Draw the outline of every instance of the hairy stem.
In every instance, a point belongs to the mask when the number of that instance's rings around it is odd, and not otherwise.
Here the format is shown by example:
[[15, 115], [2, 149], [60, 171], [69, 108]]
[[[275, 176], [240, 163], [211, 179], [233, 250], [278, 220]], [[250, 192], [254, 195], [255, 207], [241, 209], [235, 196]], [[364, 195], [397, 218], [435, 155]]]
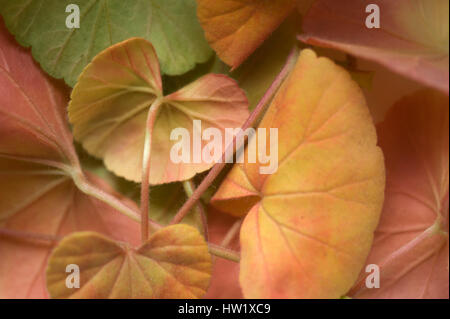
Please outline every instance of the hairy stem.
[[149, 232], [149, 189], [150, 167], [151, 156], [152, 140], [153, 130], [154, 124], [158, 114], [158, 112], [163, 101], [159, 98], [154, 101], [149, 110], [147, 119], [146, 128], [144, 147], [143, 157], [143, 161], [141, 188], [141, 240], [143, 244], [147, 241]]
[[240, 149], [243, 145], [236, 145], [235, 149], [236, 140], [244, 140], [244, 144], [246, 139], [242, 139], [245, 130], [253, 126], [253, 125], [262, 113], [267, 103], [270, 102], [273, 97], [284, 80], [289, 74], [293, 67], [297, 56], [297, 50], [295, 47], [289, 55], [286, 63], [279, 75], [275, 79], [258, 104], [244, 124], [239, 134], [235, 136], [232, 142], [226, 148], [222, 155], [221, 162], [216, 163], [192, 195], [180, 209], [171, 221], [171, 224], [179, 223], [189, 212], [198, 201], [202, 195], [214, 181], [226, 165], [228, 158], [226, 158], [227, 153], [234, 156], [235, 150]]
[[233, 250], [213, 244], [210, 243], [209, 245], [208, 243], [209, 251], [212, 255], [238, 263], [240, 262], [240, 254], [237, 252]]
[[[100, 189], [94, 185], [89, 182], [84, 175], [81, 170], [72, 170], [71, 175], [74, 182], [78, 189], [84, 193], [97, 199], [107, 204], [126, 216], [137, 222], [141, 222], [141, 218], [138, 212], [134, 209], [126, 205], [118, 199], [113, 195], [106, 192]], [[162, 226], [152, 221], [149, 221], [149, 224], [152, 229], [156, 230], [162, 227]]]

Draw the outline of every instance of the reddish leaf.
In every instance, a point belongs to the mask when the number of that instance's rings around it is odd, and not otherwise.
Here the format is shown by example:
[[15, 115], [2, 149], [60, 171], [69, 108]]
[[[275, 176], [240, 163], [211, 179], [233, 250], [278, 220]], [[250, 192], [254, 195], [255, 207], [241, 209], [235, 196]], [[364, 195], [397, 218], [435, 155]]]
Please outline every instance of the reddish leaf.
[[379, 265], [381, 270], [381, 289], [367, 289], [364, 275], [353, 290], [353, 296], [361, 298], [449, 298], [449, 281], [448, 264], [449, 252], [448, 239], [449, 145], [449, 103], [447, 97], [432, 91], [422, 91], [403, 99], [392, 108], [383, 123], [378, 126], [380, 142], [386, 157], [387, 175], [386, 200], [380, 224], [376, 232], [374, 246], [367, 263]]
[[360, 69], [369, 71], [374, 74], [371, 87], [363, 89], [369, 108], [376, 124], [384, 119], [387, 112], [399, 99], [415, 92], [418, 90], [423, 89], [423, 85], [390, 70], [374, 62], [363, 60], [358, 60], [357, 64]]
[[381, 0], [374, 2], [380, 7], [381, 29], [366, 28], [366, 19], [369, 14], [365, 12], [368, 2], [357, 0], [317, 0], [309, 12], [305, 20], [302, 34], [299, 39], [310, 44], [335, 48], [363, 58], [375, 61], [395, 71], [447, 93], [449, 89], [449, 0]]
[[[53, 83], [39, 68], [33, 61], [28, 50], [22, 49], [7, 32], [0, 20], [0, 227], [0, 298], [39, 298], [48, 297], [45, 287], [44, 268], [53, 246], [44, 238], [56, 239], [75, 230], [93, 230], [104, 233], [111, 234], [115, 239], [136, 243], [138, 232], [138, 224], [101, 202], [84, 194], [77, 188], [72, 180], [72, 174], [81, 174], [69, 129], [65, 120], [65, 108], [68, 102], [66, 90]], [[92, 184], [105, 193], [109, 193], [109, 189], [101, 182], [89, 177]], [[133, 209], [133, 203], [121, 203]]]

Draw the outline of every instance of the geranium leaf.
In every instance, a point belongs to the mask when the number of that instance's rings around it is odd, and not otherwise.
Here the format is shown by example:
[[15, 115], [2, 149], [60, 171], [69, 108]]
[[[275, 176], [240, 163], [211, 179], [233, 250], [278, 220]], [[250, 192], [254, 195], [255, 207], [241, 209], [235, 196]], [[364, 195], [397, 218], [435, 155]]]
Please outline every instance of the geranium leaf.
[[400, 98], [413, 93], [420, 89], [423, 89], [423, 85], [413, 80], [405, 78], [400, 74], [386, 68], [381, 65], [374, 62], [358, 59], [357, 63], [359, 67], [372, 73], [373, 77], [370, 88], [365, 87], [364, 91], [367, 102], [375, 123], [379, 123], [384, 119], [387, 112]]
[[[48, 183], [49, 176], [43, 175], [38, 179], [33, 173], [20, 175], [16, 174], [11, 170], [16, 163], [8, 163], [5, 168], [4, 161], [0, 160], [1, 192], [0, 227], [9, 231], [44, 235], [54, 238], [58, 238], [75, 231], [89, 230], [107, 234], [118, 240], [126, 241], [136, 245], [139, 241], [139, 224], [124, 216], [105, 204], [80, 192], [69, 178], [63, 176]], [[0, 298], [47, 298], [48, 294], [45, 288], [45, 274], [44, 270], [53, 247], [48, 243], [5, 235], [0, 233]], [[15, 210], [13, 216], [3, 214], [7, 211], [3, 205], [6, 199], [16, 202]], [[12, 192], [2, 192], [9, 187], [7, 182], [12, 180], [13, 184], [22, 187], [21, 193], [14, 193], [9, 197]], [[31, 188], [27, 186], [34, 177], [37, 183], [41, 183], [39, 188]], [[108, 188], [103, 184], [99, 184], [103, 191], [108, 192]], [[133, 203], [127, 203], [132, 207]]]
[[274, 0], [270, 1], [262, 0], [225, 0], [219, 1], [201, 0], [197, 0], [198, 8], [198, 16], [201, 24], [205, 32], [208, 42], [222, 60], [233, 68], [237, 68], [254, 50], [260, 46], [263, 42], [283, 21], [296, 7], [296, 0]]
[[395, 71], [420, 82], [438, 89], [448, 94], [449, 80], [449, 2], [445, 0], [399, 0], [395, 1], [385, 0], [376, 1], [380, 11], [381, 22], [380, 29], [368, 29], [366, 25], [366, 19], [369, 14], [366, 10], [367, 3], [359, 0], [336, 1], [332, 0], [317, 0], [305, 19], [303, 28], [304, 32], [299, 39], [310, 44], [340, 49], [356, 56], [375, 61]]
[[300, 28], [300, 18], [298, 14], [291, 14], [280, 26], [280, 27], [272, 33], [258, 49], [241, 64], [239, 68], [231, 72], [228, 66], [220, 60], [217, 56], [206, 64], [202, 65], [182, 76], [164, 78], [165, 88], [170, 87], [174, 87], [181, 88], [181, 82], [185, 85], [193, 80], [193, 77], [197, 78], [199, 74], [203, 75], [207, 73], [216, 73], [228, 75], [236, 80], [241, 88], [245, 91], [249, 101], [249, 109], [253, 110], [261, 99], [282, 69], [286, 62], [288, 55], [299, 42], [296, 38], [297, 33]]
[[2, 21], [0, 19], [0, 40], [2, 45], [0, 49], [1, 58], [0, 63], [0, 154], [4, 156], [10, 156], [34, 158], [45, 161], [70, 165], [76, 162], [76, 154], [73, 148], [70, 131], [62, 119], [64, 118], [64, 104], [67, 100], [67, 90], [60, 86], [59, 88], [49, 78], [45, 77], [29, 56], [29, 52], [25, 50], [20, 50], [4, 28]]
[[97, 53], [114, 44], [132, 37], [142, 37], [152, 41], [160, 58], [163, 72], [172, 75], [184, 73], [193, 68], [196, 63], [206, 62], [211, 55], [211, 51], [205, 39], [201, 28], [196, 17], [196, 7], [195, 0], [138, 0], [130, 2], [126, 2], [119, 0], [80, 0], [76, 2], [80, 9], [80, 28], [70, 29], [66, 27], [66, 20], [69, 14], [65, 8], [74, 1], [67, 0], [0, 0], [0, 12], [4, 17], [8, 28], [22, 45], [31, 46], [34, 58], [40, 63], [44, 70], [54, 77], [59, 78], [64, 78], [69, 85], [73, 86], [82, 70], [92, 59]]
[[434, 91], [420, 91], [404, 98], [393, 107], [388, 114], [385, 121], [378, 126], [380, 144], [385, 154], [387, 171], [386, 200], [380, 223], [377, 229], [373, 247], [367, 263], [379, 265], [380, 269], [380, 289], [367, 289], [365, 282], [366, 272], [354, 289], [352, 296], [360, 298], [423, 298], [427, 299], [448, 298], [449, 288], [448, 258], [449, 254], [448, 240], [449, 144], [449, 98]]
[[261, 123], [259, 128], [278, 128], [278, 138], [279, 162], [278, 169], [273, 175], [260, 175], [261, 164], [236, 164], [212, 200], [213, 206], [237, 216], [246, 216], [240, 232], [241, 250], [240, 282], [246, 298], [339, 298], [347, 292], [355, 282], [369, 252], [383, 202], [384, 185], [385, 179], [382, 151], [376, 146], [376, 132], [362, 93], [357, 85], [346, 71], [326, 58], [319, 58], [310, 50], [303, 50], [296, 66], [281, 88]]
[[[68, 101], [67, 90], [58, 86], [43, 73], [33, 61], [29, 52], [15, 43], [0, 20], [0, 227], [0, 298], [39, 298], [48, 297], [45, 287], [44, 268], [52, 248], [51, 243], [32, 240], [27, 235], [38, 235], [55, 239], [76, 230], [90, 230], [109, 234], [115, 238], [133, 243], [137, 241], [139, 232], [138, 224], [100, 201], [84, 194], [77, 188], [72, 180], [71, 172], [79, 170], [78, 161], [64, 113]], [[111, 194], [110, 189], [94, 177], [88, 176], [90, 182], [103, 192]], [[137, 210], [133, 204], [123, 199], [122, 204]]]
[[[223, 75], [209, 74], [168, 96], [162, 98], [162, 89], [157, 58], [151, 44], [144, 39], [134, 38], [113, 46], [102, 52], [86, 67], [72, 93], [72, 99], [69, 106], [69, 117], [74, 127], [75, 138], [80, 141], [89, 153], [104, 160], [106, 167], [118, 175], [137, 182], [142, 179], [142, 164], [147, 114], [150, 107], [157, 98], [163, 100], [153, 128], [153, 145], [151, 155], [150, 184], [159, 184], [189, 179], [198, 173], [208, 169], [214, 164], [205, 162], [175, 163], [169, 159], [172, 146], [178, 141], [171, 141], [170, 136], [173, 129], [184, 128], [190, 131], [190, 137], [194, 139], [193, 128], [193, 120], [201, 120], [203, 129], [214, 127], [220, 129], [224, 137], [225, 128], [240, 128], [248, 115], [248, 104], [245, 94], [233, 80]], [[202, 141], [204, 147], [208, 142]]]
[[[47, 286], [51, 296], [55, 298], [168, 298], [197, 298], [202, 297], [208, 287], [211, 273], [211, 258], [208, 251], [208, 247], [202, 236], [193, 227], [185, 225], [175, 225], [161, 229], [150, 236], [149, 240], [136, 250], [124, 244], [113, 241], [99, 234], [88, 232], [76, 233], [64, 239], [55, 250], [50, 258], [47, 270]], [[65, 267], [70, 264], [77, 264], [80, 269], [80, 289], [67, 289], [66, 282], [67, 275]]]

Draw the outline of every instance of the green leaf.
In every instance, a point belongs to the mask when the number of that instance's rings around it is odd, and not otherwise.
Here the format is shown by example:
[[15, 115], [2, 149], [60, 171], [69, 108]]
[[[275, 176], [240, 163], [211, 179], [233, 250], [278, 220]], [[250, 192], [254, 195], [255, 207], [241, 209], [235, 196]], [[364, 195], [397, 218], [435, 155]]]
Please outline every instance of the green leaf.
[[196, 18], [196, 5], [195, 0], [136, 0], [132, 1], [112, 0], [79, 0], [75, 2], [80, 7], [80, 29], [70, 29], [66, 27], [66, 18], [71, 14], [65, 12], [67, 5], [74, 1], [68, 0], [0, 0], [0, 13], [4, 18], [8, 28], [22, 45], [32, 47], [32, 54], [46, 72], [57, 78], [64, 78], [69, 85], [74, 86], [79, 75], [83, 69], [97, 53], [114, 44], [132, 37], [142, 37], [151, 41], [154, 45], [161, 63], [163, 73], [174, 75], [182, 74], [195, 67], [196, 63], [202, 63], [208, 60], [212, 52], [204, 38], [202, 30]]

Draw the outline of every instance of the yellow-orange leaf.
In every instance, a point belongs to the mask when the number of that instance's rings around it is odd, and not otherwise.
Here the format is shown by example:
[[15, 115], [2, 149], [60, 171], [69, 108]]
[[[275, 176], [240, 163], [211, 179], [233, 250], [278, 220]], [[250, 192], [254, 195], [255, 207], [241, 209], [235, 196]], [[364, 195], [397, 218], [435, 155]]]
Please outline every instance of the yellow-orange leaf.
[[240, 281], [245, 297], [254, 298], [337, 298], [345, 294], [355, 282], [369, 252], [383, 202], [385, 178], [382, 152], [376, 145], [376, 132], [362, 93], [347, 71], [325, 58], [318, 58], [312, 50], [303, 50], [294, 70], [281, 88], [261, 123], [259, 128], [277, 128], [279, 137], [279, 170], [271, 175], [259, 175], [260, 163], [235, 165], [213, 199], [213, 205], [232, 214], [241, 216], [247, 213], [240, 232], [241, 252]]
[[[184, 225], [174, 225], [162, 229], [151, 235], [148, 241], [136, 250], [125, 244], [113, 241], [97, 233], [87, 232], [76, 233], [64, 239], [54, 251], [50, 258], [47, 270], [47, 285], [50, 295], [54, 298], [94, 298], [98, 299], [109, 298], [184, 298], [198, 298], [203, 296], [209, 284], [211, 269], [211, 259], [206, 242], [197, 230], [190, 226]], [[66, 266], [71, 264], [78, 265], [80, 270], [80, 289], [75, 289], [66, 287]]]
[[353, 289], [351, 296], [361, 298], [401, 298], [412, 299], [423, 298], [428, 299], [449, 297], [449, 274], [448, 270], [449, 246], [448, 204], [449, 200], [449, 101], [446, 95], [430, 90], [425, 90], [413, 94], [401, 100], [390, 110], [385, 121], [378, 126], [381, 147], [385, 153], [387, 173], [386, 199], [380, 223], [376, 231], [373, 248], [366, 264], [377, 264], [380, 268], [380, 289], [368, 289], [366, 285], [366, 277], [373, 272], [363, 272], [361, 279]]
[[[170, 158], [171, 147], [179, 141], [171, 141], [171, 131], [176, 128], [184, 128], [188, 130], [192, 140], [194, 136], [193, 120], [202, 120], [202, 129], [213, 127], [219, 129], [225, 137], [224, 128], [241, 127], [248, 115], [248, 102], [244, 92], [239, 88], [235, 81], [223, 75], [208, 74], [169, 96], [163, 97], [161, 77], [157, 57], [152, 45], [144, 39], [132, 38], [111, 47], [97, 55], [82, 73], [72, 93], [69, 108], [69, 117], [74, 129], [74, 136], [90, 154], [103, 159], [107, 168], [118, 175], [137, 182], [142, 180], [142, 167], [147, 115], [151, 105], [159, 98], [162, 102], [153, 129], [152, 149], [150, 161], [150, 184], [159, 184], [189, 179], [195, 175], [208, 169], [214, 164], [203, 161], [196, 163], [192, 160], [188, 163], [175, 163]], [[202, 141], [202, 146], [206, 145], [208, 141]]]
[[219, 1], [203, 0], [197, 0], [198, 9], [197, 9], [200, 22], [205, 31], [206, 37], [211, 46], [223, 61], [234, 68], [237, 68], [254, 50], [260, 46], [263, 42], [283, 21], [296, 7], [296, 0], [223, 0]]

